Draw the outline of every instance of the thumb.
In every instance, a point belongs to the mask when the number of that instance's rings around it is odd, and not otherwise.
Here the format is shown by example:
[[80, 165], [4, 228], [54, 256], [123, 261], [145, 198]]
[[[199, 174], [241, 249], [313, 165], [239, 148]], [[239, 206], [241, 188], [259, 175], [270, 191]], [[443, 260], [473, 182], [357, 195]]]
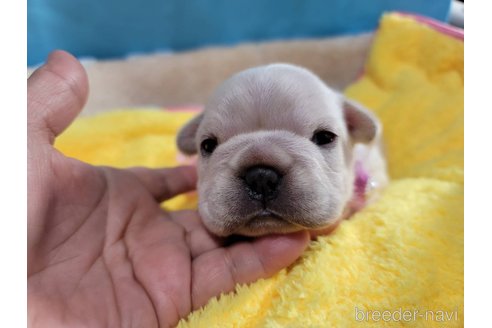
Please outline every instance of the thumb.
[[59, 135], [74, 119], [83, 107], [86, 101], [88, 93], [88, 79], [85, 71], [81, 64], [71, 55], [63, 51], [54, 51], [49, 56], [47, 62], [33, 73], [27, 82], [28, 127], [28, 133], [42, 134], [38, 137], [53, 143], [55, 137]]

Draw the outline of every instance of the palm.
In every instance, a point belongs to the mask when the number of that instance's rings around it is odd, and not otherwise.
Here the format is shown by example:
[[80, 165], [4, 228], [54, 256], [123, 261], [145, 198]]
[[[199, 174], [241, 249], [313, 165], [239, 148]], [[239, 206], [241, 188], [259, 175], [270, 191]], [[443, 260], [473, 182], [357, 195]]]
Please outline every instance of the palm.
[[[300, 233], [288, 236], [272, 236], [222, 247], [222, 241], [208, 234], [195, 211], [165, 212], [159, 206], [160, 201], [193, 188], [195, 181], [193, 169], [184, 167], [165, 170], [136, 169], [122, 170], [105, 167], [95, 167], [63, 156], [52, 147], [53, 138], [65, 128], [81, 108], [87, 92], [85, 75], [74, 59], [61, 52], [54, 56], [58, 64], [35, 73], [28, 83], [28, 181], [29, 193], [28, 216], [28, 298], [30, 323], [46, 326], [82, 324], [86, 326], [166, 326], [175, 324], [192, 310], [204, 305], [208, 299], [223, 292], [231, 291], [236, 283], [245, 283], [270, 275], [294, 261], [301, 253], [307, 242], [307, 233]], [[50, 92], [53, 99], [45, 95]]]

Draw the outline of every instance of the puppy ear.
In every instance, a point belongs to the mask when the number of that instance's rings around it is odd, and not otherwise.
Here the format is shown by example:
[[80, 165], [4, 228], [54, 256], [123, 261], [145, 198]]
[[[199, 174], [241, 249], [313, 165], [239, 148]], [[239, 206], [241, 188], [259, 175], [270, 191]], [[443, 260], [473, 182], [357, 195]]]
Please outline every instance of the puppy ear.
[[198, 128], [203, 118], [203, 112], [189, 121], [186, 125], [182, 127], [177, 136], [177, 145], [180, 151], [188, 155], [191, 155], [197, 153], [195, 138]]
[[343, 97], [343, 107], [345, 119], [349, 133], [355, 142], [368, 143], [374, 139], [379, 132], [380, 128], [379, 122], [375, 115], [358, 102]]

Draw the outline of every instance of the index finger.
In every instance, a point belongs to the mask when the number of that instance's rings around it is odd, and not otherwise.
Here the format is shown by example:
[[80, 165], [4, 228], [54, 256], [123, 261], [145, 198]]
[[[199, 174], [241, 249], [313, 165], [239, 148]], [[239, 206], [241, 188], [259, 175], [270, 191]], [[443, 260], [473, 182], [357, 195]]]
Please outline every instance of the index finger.
[[160, 169], [151, 169], [143, 167], [134, 167], [129, 169], [140, 181], [144, 186], [154, 197], [157, 201], [163, 201], [185, 192], [195, 190], [197, 179], [196, 168], [192, 166], [177, 166], [179, 167]]

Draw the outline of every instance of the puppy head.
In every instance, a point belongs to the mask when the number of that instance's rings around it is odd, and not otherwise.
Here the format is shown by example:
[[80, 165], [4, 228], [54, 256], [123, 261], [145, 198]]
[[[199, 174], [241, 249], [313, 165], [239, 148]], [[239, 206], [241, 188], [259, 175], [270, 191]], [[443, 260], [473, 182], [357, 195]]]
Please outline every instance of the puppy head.
[[355, 142], [372, 142], [378, 131], [378, 124], [373, 115], [359, 105], [334, 92], [312, 73], [302, 68], [284, 64], [275, 64], [246, 70], [235, 75], [221, 85], [208, 102], [203, 113], [191, 120], [178, 134], [178, 146], [182, 152], [189, 154], [199, 153], [198, 174], [199, 211], [207, 228], [212, 232], [221, 236], [236, 234], [253, 236], [271, 233], [285, 233], [303, 229], [313, 229], [324, 228], [336, 222], [352, 194], [353, 181], [352, 149]]

